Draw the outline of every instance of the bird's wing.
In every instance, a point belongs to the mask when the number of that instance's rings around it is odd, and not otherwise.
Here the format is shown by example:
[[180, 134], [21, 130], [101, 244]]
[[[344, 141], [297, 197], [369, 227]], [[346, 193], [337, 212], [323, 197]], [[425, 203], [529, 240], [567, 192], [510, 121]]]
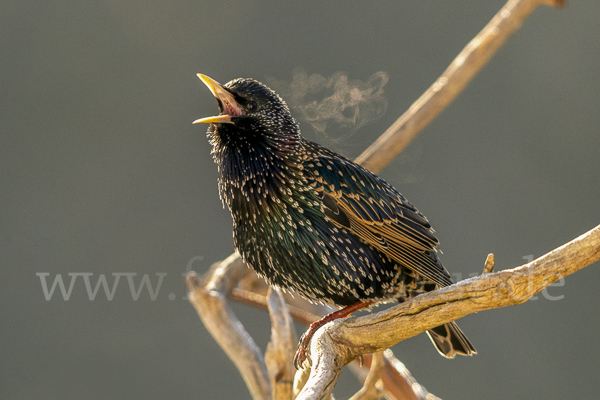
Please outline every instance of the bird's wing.
[[396, 190], [379, 177], [349, 160], [330, 152], [320, 147], [320, 156], [304, 163], [304, 169], [322, 202], [324, 214], [340, 228], [348, 230], [379, 251], [403, 265], [441, 286], [447, 286], [452, 284], [449, 274], [439, 261], [435, 253], [436, 247], [439, 243], [427, 219]]

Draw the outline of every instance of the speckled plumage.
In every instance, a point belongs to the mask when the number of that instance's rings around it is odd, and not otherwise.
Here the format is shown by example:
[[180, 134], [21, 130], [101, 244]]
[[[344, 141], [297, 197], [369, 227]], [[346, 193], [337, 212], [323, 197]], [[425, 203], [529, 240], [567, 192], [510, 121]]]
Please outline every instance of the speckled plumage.
[[[312, 301], [343, 307], [362, 302], [373, 304], [392, 301], [401, 301], [452, 283], [449, 274], [436, 255], [437, 240], [427, 219], [398, 192], [381, 178], [342, 156], [302, 137], [299, 127], [281, 98], [265, 86], [251, 79], [237, 79], [212, 90], [218, 100], [221, 116], [204, 119], [198, 122], [213, 122], [207, 133], [213, 148], [213, 156], [219, 171], [219, 189], [221, 198], [232, 214], [235, 247], [246, 263], [271, 284], [299, 294]], [[430, 335], [439, 351], [449, 357], [459, 354], [473, 354], [475, 350], [455, 323], [430, 330]]]

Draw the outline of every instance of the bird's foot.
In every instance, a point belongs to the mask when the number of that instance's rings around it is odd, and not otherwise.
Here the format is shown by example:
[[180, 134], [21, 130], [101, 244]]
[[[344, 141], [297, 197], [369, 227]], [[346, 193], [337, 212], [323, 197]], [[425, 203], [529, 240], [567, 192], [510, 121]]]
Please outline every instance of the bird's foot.
[[313, 325], [316, 324], [311, 324], [310, 328], [302, 335], [298, 344], [298, 348], [295, 354], [294, 359], [294, 365], [297, 370], [301, 368], [304, 362], [307, 358], [307, 353], [312, 337], [318, 328], [318, 326], [313, 332]]
[[344, 318], [348, 316], [353, 312], [364, 307], [370, 306], [374, 302], [370, 300], [365, 301], [360, 301], [344, 308], [338, 311], [332, 312], [321, 319], [311, 324], [309, 328], [302, 336], [299, 342], [297, 351], [294, 358], [294, 365], [296, 369], [299, 369], [308, 357], [308, 351], [310, 344], [312, 338], [319, 328], [332, 321], [340, 318]]

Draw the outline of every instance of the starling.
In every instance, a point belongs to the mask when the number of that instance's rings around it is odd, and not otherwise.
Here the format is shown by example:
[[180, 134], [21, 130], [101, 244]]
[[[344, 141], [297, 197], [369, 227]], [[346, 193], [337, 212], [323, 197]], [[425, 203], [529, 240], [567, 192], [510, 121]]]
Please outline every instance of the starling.
[[[304, 361], [311, 337], [318, 328], [334, 319], [344, 317], [361, 308], [388, 302], [402, 302], [414, 296], [453, 284], [448, 272], [437, 257], [436, 248], [439, 243], [428, 220], [395, 189], [381, 178], [346, 158], [302, 137], [297, 123], [283, 100], [273, 91], [258, 81], [239, 78], [222, 85], [205, 75], [197, 74], [217, 99], [220, 115], [194, 120], [194, 123], [210, 123], [207, 134], [212, 146], [212, 155], [218, 167], [220, 197], [232, 214], [234, 245], [245, 262], [272, 285], [299, 294], [310, 301], [327, 304], [341, 309], [314, 323], [302, 337], [295, 359], [296, 368]], [[476, 354], [475, 349], [454, 321], [432, 329], [427, 332], [438, 352], [445, 357]]]

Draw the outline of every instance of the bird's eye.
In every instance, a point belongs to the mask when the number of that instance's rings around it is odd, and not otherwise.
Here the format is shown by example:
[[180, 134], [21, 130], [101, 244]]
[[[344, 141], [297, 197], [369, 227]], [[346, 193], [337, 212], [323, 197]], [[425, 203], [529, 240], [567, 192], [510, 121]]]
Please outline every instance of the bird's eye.
[[246, 107], [248, 111], [253, 112], [257, 110], [258, 110], [258, 103], [255, 101], [252, 100], [247, 103]]

